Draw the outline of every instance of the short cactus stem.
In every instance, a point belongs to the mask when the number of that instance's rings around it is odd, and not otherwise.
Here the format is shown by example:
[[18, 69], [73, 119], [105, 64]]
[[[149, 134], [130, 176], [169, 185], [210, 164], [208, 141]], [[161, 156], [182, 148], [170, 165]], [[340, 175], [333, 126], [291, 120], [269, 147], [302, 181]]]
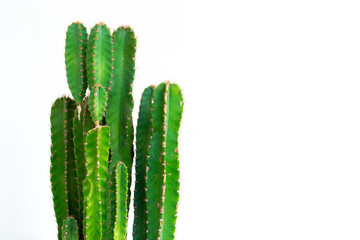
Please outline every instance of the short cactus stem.
[[63, 221], [62, 230], [62, 240], [79, 240], [79, 237], [78, 233], [79, 231], [77, 225], [77, 221], [72, 217], [68, 217]]
[[82, 101], [85, 95], [87, 86], [86, 63], [86, 56], [88, 35], [86, 29], [83, 24], [77, 22], [71, 24], [68, 28], [66, 36], [65, 57], [66, 70], [67, 74], [69, 88], [76, 102]]

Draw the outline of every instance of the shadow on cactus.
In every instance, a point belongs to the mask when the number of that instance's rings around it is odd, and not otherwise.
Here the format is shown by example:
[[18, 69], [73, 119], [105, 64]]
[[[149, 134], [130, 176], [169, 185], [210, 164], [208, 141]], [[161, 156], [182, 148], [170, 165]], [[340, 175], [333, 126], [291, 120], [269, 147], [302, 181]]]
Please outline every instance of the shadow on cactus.
[[[58, 227], [58, 239], [75, 240], [125, 240], [127, 236], [127, 224], [131, 194], [130, 190], [132, 179], [131, 175], [134, 158], [133, 146], [134, 130], [132, 119], [133, 105], [132, 88], [135, 70], [136, 37], [131, 27], [120, 27], [112, 33], [104, 23], [96, 24], [91, 30], [89, 36], [83, 24], [76, 22], [69, 26], [66, 36], [65, 59], [68, 84], [73, 98], [63, 96], [55, 101], [51, 109], [51, 182], [55, 214]], [[170, 240], [174, 239], [179, 190], [178, 134], [183, 108], [183, 100], [180, 88], [175, 84], [167, 82], [156, 86], [150, 86], [143, 91], [136, 131], [136, 143], [133, 240]]]

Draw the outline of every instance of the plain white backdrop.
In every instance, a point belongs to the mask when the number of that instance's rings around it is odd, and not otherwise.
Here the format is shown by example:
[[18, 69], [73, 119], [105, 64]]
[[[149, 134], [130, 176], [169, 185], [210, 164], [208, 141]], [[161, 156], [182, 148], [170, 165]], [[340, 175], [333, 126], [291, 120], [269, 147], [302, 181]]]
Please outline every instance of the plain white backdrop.
[[[134, 122], [137, 118], [140, 95], [146, 86], [168, 80], [178, 83], [183, 89], [185, 104], [180, 140], [181, 191], [176, 240], [208, 239], [265, 240], [271, 239], [282, 240], [353, 240], [360, 238], [360, 1], [310, 0], [197, 1], [193, 0], [171, 1], [56, 0], [8, 1], [0, 0], [0, 111], [0, 240], [56, 240], [56, 224], [53, 211], [49, 177], [50, 153], [49, 113], [52, 102], [63, 94], [70, 94], [66, 81], [64, 59], [65, 31], [71, 22], [79, 20], [89, 29], [97, 22], [103, 21], [114, 30], [120, 25], [130, 25], [134, 29], [138, 39], [134, 88]], [[131, 236], [132, 215], [130, 213], [129, 240]]]

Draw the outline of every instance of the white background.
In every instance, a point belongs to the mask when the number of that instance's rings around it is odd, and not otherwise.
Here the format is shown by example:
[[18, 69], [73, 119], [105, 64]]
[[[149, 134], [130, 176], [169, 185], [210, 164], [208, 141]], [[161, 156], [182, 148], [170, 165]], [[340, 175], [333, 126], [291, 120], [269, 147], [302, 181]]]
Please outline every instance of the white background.
[[[197, 1], [191, 0], [171, 1], [45, 0], [18, 1], [0, 0], [0, 104], [1, 108], [0, 127], [0, 240], [56, 240], [56, 225], [53, 211], [49, 177], [50, 149], [49, 114], [52, 101], [63, 94], [70, 94], [65, 78], [64, 49], [66, 27], [73, 21], [82, 21], [89, 30], [96, 22], [105, 21], [112, 30], [123, 24], [132, 26], [138, 38], [134, 92], [135, 105], [134, 120], [137, 119], [139, 101], [143, 88], [167, 80], [178, 83], [183, 89], [185, 105], [180, 141], [181, 181], [181, 195], [176, 240], [206, 239], [265, 240], [271, 239], [284, 240], [360, 239], [360, 2], [343, 0], [259, 1]], [[131, 239], [131, 217], [129, 227], [129, 239]]]

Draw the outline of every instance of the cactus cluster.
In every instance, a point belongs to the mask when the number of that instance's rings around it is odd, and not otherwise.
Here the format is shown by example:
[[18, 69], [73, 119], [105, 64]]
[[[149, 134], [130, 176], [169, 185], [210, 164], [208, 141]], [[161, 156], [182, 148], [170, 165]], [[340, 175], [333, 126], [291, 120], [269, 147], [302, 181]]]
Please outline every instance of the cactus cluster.
[[58, 239], [67, 240], [125, 240], [127, 236], [127, 222], [131, 195], [132, 169], [135, 164], [135, 176], [133, 240], [174, 240], [179, 190], [178, 134], [183, 108], [183, 100], [180, 88], [175, 84], [167, 82], [146, 88], [142, 95], [138, 120], [136, 128], [136, 149], [134, 153], [134, 129], [132, 119], [133, 105], [132, 88], [135, 70], [136, 36], [131, 28], [123, 26], [112, 32], [104, 23], [95, 24], [89, 35], [82, 23], [76, 22], [69, 26], [66, 36], [65, 59], [67, 78], [72, 97], [61, 96], [53, 104], [51, 110], [51, 183], [56, 221], [58, 226]]

